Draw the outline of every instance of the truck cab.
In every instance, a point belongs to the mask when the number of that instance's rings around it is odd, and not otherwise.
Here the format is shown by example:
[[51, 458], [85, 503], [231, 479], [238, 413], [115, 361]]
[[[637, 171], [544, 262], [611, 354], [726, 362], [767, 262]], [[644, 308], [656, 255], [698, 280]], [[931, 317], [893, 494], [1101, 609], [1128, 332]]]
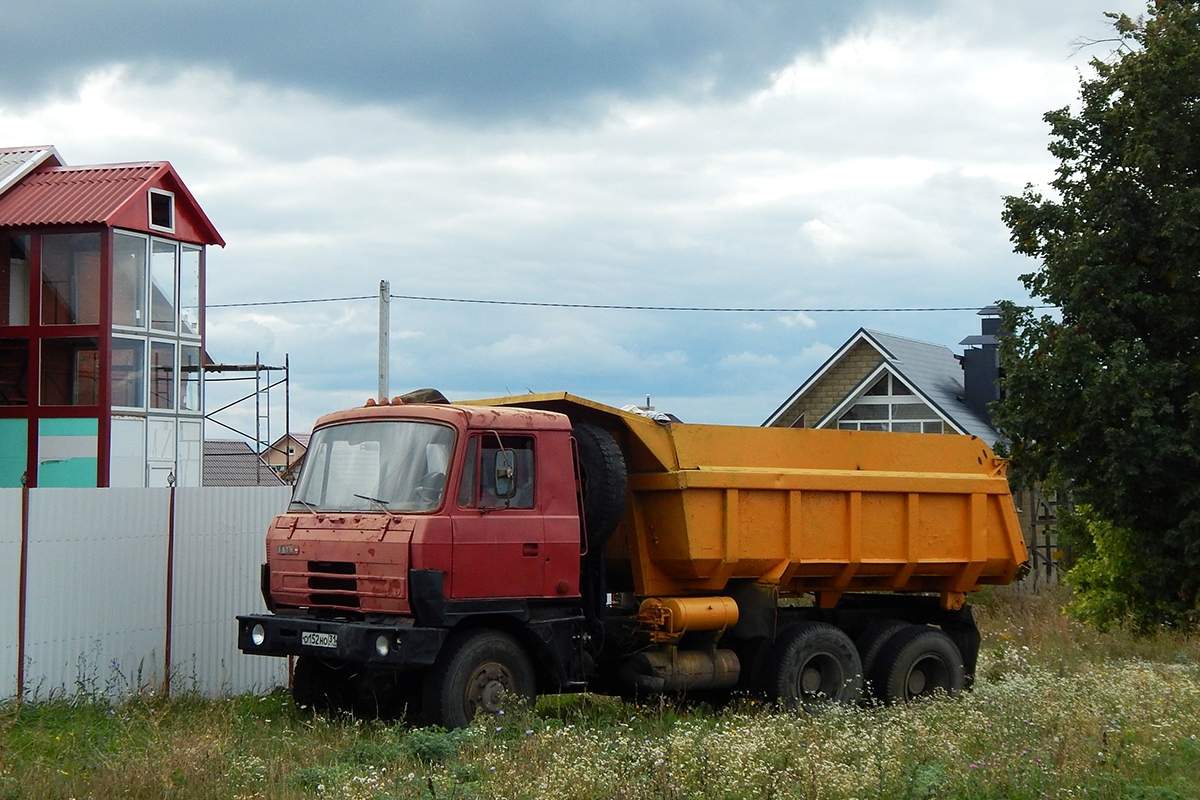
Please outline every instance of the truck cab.
[[[420, 683], [421, 672], [433, 664], [451, 632], [463, 623], [509, 630], [532, 653], [540, 655], [547, 642], [570, 642], [574, 636], [558, 630], [580, 626], [580, 561], [584, 546], [570, 422], [561, 414], [538, 410], [421, 404], [373, 404], [324, 416], [316, 424], [290, 507], [273, 521], [267, 535], [261, 587], [270, 614], [240, 617], [239, 647], [251, 654], [296, 656], [302, 699], [320, 705], [381, 704], [389, 685]], [[556, 653], [536, 660], [549, 665], [541, 681], [564, 689], [583, 682], [582, 654]]]

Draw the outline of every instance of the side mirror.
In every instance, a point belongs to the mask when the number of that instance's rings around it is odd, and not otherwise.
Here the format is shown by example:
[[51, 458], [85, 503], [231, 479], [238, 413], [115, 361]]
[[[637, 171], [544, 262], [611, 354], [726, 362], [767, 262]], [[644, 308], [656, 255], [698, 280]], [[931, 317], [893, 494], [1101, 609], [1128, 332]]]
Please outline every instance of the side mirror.
[[495, 492], [498, 498], [508, 499], [514, 496], [516, 489], [516, 468], [514, 451], [507, 449], [500, 449], [495, 456]]

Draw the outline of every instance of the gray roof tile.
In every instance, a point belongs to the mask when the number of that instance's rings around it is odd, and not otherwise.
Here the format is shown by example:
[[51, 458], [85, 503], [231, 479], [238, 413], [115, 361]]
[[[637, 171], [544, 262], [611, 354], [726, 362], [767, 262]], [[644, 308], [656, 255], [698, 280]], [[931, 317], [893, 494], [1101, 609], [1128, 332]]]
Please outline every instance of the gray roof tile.
[[202, 480], [203, 486], [278, 486], [284, 483], [275, 471], [265, 464], [244, 441], [205, 440], [204, 445], [203, 476]]

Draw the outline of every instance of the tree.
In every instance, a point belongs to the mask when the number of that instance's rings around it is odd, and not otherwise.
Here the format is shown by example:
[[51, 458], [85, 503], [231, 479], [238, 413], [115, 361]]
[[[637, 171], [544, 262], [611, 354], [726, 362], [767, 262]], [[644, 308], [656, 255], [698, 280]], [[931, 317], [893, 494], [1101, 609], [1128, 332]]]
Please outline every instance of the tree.
[[1159, 0], [1140, 19], [1111, 14], [1119, 45], [1110, 60], [1093, 59], [1094, 78], [1081, 80], [1079, 112], [1064, 108], [1044, 115], [1051, 128], [1050, 151], [1059, 161], [1049, 198], [1028, 186], [1020, 196], [1006, 197], [1003, 216], [1016, 251], [1040, 260], [1040, 266], [1021, 280], [1032, 295], [1059, 309], [1055, 317], [1005, 304], [1008, 337], [1002, 342], [1005, 399], [997, 407], [996, 422], [1011, 441], [1010, 453], [1019, 472], [1032, 479], [1068, 482], [1073, 497], [1087, 506], [1087, 517], [1073, 526], [1082, 545], [1076, 591], [1122, 594], [1131, 620], [1142, 627], [1159, 623], [1197, 622], [1200, 611], [1200, 3]]

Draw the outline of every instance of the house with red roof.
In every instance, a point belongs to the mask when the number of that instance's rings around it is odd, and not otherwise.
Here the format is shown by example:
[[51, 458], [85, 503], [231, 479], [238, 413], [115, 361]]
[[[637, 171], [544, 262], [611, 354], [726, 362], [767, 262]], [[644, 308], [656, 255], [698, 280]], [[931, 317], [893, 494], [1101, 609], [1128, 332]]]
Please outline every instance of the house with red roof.
[[203, 450], [203, 378], [205, 256], [208, 245], [224, 245], [223, 239], [168, 161], [68, 166], [53, 146], [0, 148], [0, 486], [201, 486]]

